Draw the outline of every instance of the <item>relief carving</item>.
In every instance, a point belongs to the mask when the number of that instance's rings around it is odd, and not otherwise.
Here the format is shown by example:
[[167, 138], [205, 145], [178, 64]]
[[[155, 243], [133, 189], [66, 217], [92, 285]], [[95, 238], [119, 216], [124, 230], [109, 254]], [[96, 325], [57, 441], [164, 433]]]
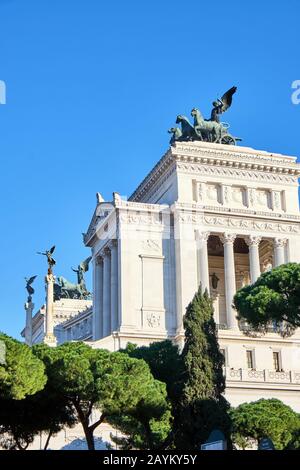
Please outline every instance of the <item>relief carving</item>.
[[146, 315], [146, 320], [148, 327], [153, 328], [158, 328], [160, 327], [161, 317], [160, 319], [160, 314], [155, 312], [148, 312]]
[[157, 241], [149, 239], [145, 240], [143, 240], [141, 244], [142, 246], [142, 250], [147, 251], [153, 251], [157, 252], [160, 251], [160, 245]]

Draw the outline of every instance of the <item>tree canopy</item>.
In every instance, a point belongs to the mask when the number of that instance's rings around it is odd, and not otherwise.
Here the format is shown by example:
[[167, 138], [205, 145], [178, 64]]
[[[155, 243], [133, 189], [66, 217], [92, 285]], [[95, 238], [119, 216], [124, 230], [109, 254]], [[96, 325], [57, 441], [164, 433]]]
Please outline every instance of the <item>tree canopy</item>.
[[32, 395], [44, 388], [47, 380], [44, 364], [38, 358], [34, 356], [30, 347], [0, 332], [0, 342], [5, 345], [4, 350], [4, 359], [0, 364], [0, 399], [14, 399], [19, 400], [24, 399], [27, 395]]
[[236, 408], [231, 410], [230, 414], [232, 421], [232, 435], [234, 443], [242, 448], [251, 447], [254, 443], [256, 447], [261, 439], [267, 437], [272, 440], [276, 449], [280, 450], [285, 448], [295, 436], [295, 432], [300, 429], [300, 415], [279, 400], [275, 399], [261, 399], [254, 402], [241, 404]]
[[[166, 406], [161, 407], [167, 393], [163, 389], [164, 385], [154, 381], [148, 366], [144, 361], [132, 358], [119, 352], [111, 353], [105, 350], [94, 349], [81, 342], [65, 343], [57, 348], [51, 348], [41, 345], [35, 346], [35, 354], [44, 361], [47, 370], [48, 380], [51, 385], [63, 399], [69, 401], [76, 411], [77, 416], [83, 427], [89, 449], [94, 450], [94, 441], [93, 434], [95, 430], [103, 421], [116, 416], [124, 416], [137, 417], [139, 413], [146, 415], [151, 410], [155, 417], [155, 407], [160, 410], [158, 415], [166, 411]], [[93, 409], [99, 410], [99, 417], [91, 424], [91, 418]], [[155, 406], [149, 402], [151, 395], [161, 398]]]
[[167, 401], [166, 385], [150, 377], [144, 390], [143, 395], [135, 406], [123, 412], [116, 413], [107, 417], [107, 421], [127, 436], [120, 438], [112, 437], [112, 440], [117, 443], [120, 448], [125, 449], [148, 449], [152, 450], [161, 448], [170, 433], [171, 427], [171, 419], [170, 406]]
[[33, 395], [21, 400], [7, 399], [0, 399], [0, 434], [2, 435], [1, 444], [5, 449], [13, 449], [26, 450], [38, 433], [47, 433], [46, 443], [44, 449], [48, 447], [51, 437], [56, 434], [66, 426], [73, 426], [76, 422], [76, 418], [72, 409], [67, 402], [60, 397], [47, 386], [43, 390]]
[[246, 286], [239, 290], [234, 297], [234, 305], [238, 313], [240, 319], [244, 319], [256, 330], [266, 332], [271, 322], [281, 323], [281, 332], [284, 334], [289, 334], [296, 328], [300, 326], [300, 264], [296, 263], [289, 263], [275, 268], [268, 272], [263, 273], [254, 284]]
[[178, 345], [174, 344], [171, 340], [163, 340], [165, 341], [154, 342], [147, 346], [138, 347], [132, 343], [128, 343], [127, 348], [122, 351], [126, 353], [130, 356], [139, 359], [143, 359], [149, 366], [152, 374], [155, 379], [165, 383], [167, 387], [168, 396], [172, 400], [176, 392], [176, 387], [180, 379], [183, 372], [183, 362]]

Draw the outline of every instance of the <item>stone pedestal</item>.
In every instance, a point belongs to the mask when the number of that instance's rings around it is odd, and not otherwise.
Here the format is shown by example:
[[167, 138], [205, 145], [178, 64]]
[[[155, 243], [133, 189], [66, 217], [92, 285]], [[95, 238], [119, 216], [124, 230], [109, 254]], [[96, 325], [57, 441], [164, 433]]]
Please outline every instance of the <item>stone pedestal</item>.
[[56, 338], [53, 331], [53, 315], [54, 293], [54, 287], [55, 277], [51, 272], [45, 277], [46, 287], [46, 319], [45, 330], [44, 343], [50, 346], [56, 346], [57, 342]]

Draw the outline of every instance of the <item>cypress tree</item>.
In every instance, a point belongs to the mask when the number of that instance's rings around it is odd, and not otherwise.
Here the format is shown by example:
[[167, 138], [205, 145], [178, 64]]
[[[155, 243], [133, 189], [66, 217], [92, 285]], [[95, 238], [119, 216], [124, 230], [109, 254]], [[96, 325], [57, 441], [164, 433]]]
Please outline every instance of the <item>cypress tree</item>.
[[220, 429], [225, 435], [230, 447], [230, 420], [227, 414], [229, 405], [223, 395], [225, 388], [225, 379], [223, 373], [224, 358], [219, 348], [216, 326], [213, 316], [213, 305], [206, 289], [203, 294], [201, 286], [188, 306], [184, 317], [185, 343], [182, 353], [184, 368], [182, 376], [180, 398], [175, 418], [175, 444], [177, 449], [199, 449], [201, 444], [205, 442], [213, 429]]

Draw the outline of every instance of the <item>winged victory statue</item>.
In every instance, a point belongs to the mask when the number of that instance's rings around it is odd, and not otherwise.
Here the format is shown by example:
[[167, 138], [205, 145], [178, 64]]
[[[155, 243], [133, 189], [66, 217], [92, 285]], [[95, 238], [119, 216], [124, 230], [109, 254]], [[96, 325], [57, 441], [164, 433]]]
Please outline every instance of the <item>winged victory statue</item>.
[[37, 252], [37, 254], [43, 255], [47, 257], [48, 267], [48, 274], [52, 274], [52, 269], [56, 262], [52, 256], [55, 250], [55, 246], [56, 245], [52, 246], [50, 250], [46, 250], [45, 252]]
[[32, 286], [33, 283], [37, 276], [36, 275], [29, 278], [25, 277], [26, 285], [26, 289], [28, 293], [28, 302], [31, 302], [32, 298], [32, 294], [33, 295], [35, 291]]

